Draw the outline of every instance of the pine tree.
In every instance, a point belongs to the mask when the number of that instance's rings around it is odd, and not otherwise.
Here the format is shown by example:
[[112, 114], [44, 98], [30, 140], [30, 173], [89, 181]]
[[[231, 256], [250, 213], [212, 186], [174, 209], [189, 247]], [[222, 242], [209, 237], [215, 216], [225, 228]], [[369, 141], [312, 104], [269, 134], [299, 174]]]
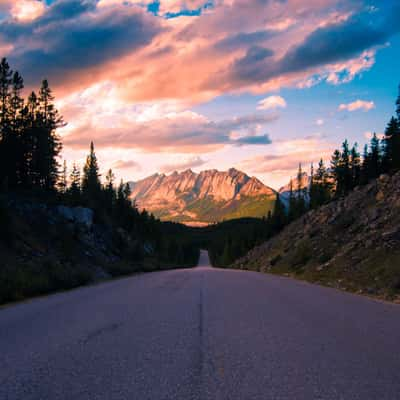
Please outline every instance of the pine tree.
[[23, 125], [21, 137], [23, 164], [21, 168], [21, 182], [23, 187], [29, 188], [39, 185], [39, 178], [37, 160], [38, 137], [37, 136], [37, 122], [38, 108], [39, 106], [37, 96], [35, 92], [31, 92], [28, 98], [27, 104], [22, 111], [23, 115]]
[[56, 133], [57, 128], [64, 126], [63, 120], [56, 109], [53, 102], [54, 98], [47, 80], [43, 80], [38, 99], [39, 103], [39, 125], [37, 131], [37, 145], [35, 157], [36, 157], [37, 172], [39, 177], [39, 182], [41, 187], [46, 190], [53, 190], [58, 179], [58, 164], [57, 159], [62, 147], [60, 139]]
[[351, 190], [352, 186], [352, 176], [350, 162], [350, 154], [349, 145], [347, 140], [345, 140], [342, 145], [342, 150], [340, 164], [340, 171], [341, 177], [339, 189], [340, 194], [347, 194]]
[[382, 162], [383, 164], [382, 168], [384, 172], [388, 172], [395, 171], [400, 169], [400, 123], [396, 118], [392, 117], [387, 126], [385, 132], [383, 158]]
[[400, 84], [399, 86], [399, 92], [398, 96], [396, 100], [396, 112], [398, 121], [400, 124]]
[[70, 185], [68, 189], [68, 193], [70, 198], [73, 205], [77, 205], [80, 203], [81, 197], [81, 178], [80, 171], [76, 163], [74, 163], [72, 169], [70, 176]]
[[61, 194], [65, 194], [67, 190], [68, 183], [67, 172], [68, 174], [67, 167], [67, 163], [65, 159], [63, 162], [63, 166], [59, 179], [58, 185], [58, 189]]
[[332, 185], [329, 179], [329, 175], [322, 159], [321, 159], [319, 163], [317, 171], [316, 176], [318, 180], [319, 192], [319, 201], [320, 205], [324, 204], [330, 199], [331, 195]]
[[310, 208], [317, 208], [322, 205], [329, 201], [331, 194], [331, 185], [329, 181], [328, 173], [322, 159], [320, 159], [317, 170], [314, 175], [313, 173], [312, 187], [310, 187]]
[[317, 207], [318, 205], [318, 200], [317, 185], [315, 181], [314, 172], [314, 168], [313, 163], [311, 163], [310, 172], [310, 176], [309, 195], [309, 207], [312, 209]]
[[286, 219], [286, 215], [284, 206], [280, 198], [280, 196], [278, 192], [277, 194], [272, 217], [273, 221], [273, 226], [274, 230], [278, 231], [279, 230], [285, 225]]
[[114, 190], [114, 186], [115, 176], [112, 170], [113, 169], [109, 169], [105, 177], [105, 189], [109, 191], [113, 191]]
[[335, 195], [336, 197], [340, 196], [341, 184], [341, 178], [342, 180], [341, 171], [341, 157], [340, 153], [338, 149], [336, 149], [333, 154], [331, 160], [330, 164], [331, 166], [331, 173], [332, 179], [335, 183]]
[[291, 221], [296, 218], [297, 212], [296, 207], [297, 209], [297, 203], [296, 198], [294, 194], [293, 187], [293, 181], [294, 180], [290, 179], [289, 188], [289, 193], [288, 212], [288, 220]]
[[361, 173], [361, 184], [365, 185], [366, 184], [368, 183], [369, 179], [369, 163], [370, 165], [369, 157], [370, 159], [368, 146], [369, 145], [365, 144], [362, 158]]
[[6, 59], [4, 57], [0, 63], [0, 120], [2, 135], [7, 133], [3, 131], [7, 126], [9, 122], [10, 114], [9, 106], [9, 102], [11, 95], [11, 88], [13, 72], [10, 67]]
[[355, 143], [352, 148], [350, 152], [350, 157], [351, 179], [351, 189], [360, 184], [361, 170], [361, 160], [360, 155], [357, 149], [357, 143]]
[[0, 63], [0, 181], [1, 187], [7, 187], [14, 182], [9, 182], [11, 173], [12, 176], [15, 172], [15, 166], [13, 166], [13, 154], [10, 148], [11, 142], [10, 133], [11, 135], [9, 102], [11, 95], [12, 71], [6, 59], [4, 57]]
[[86, 162], [83, 170], [82, 187], [82, 192], [85, 199], [91, 206], [97, 205], [101, 191], [101, 187], [99, 169], [96, 155], [94, 149], [94, 145], [91, 141], [90, 148], [90, 152], [86, 159]]
[[130, 202], [130, 197], [132, 192], [131, 191], [129, 184], [127, 184], [129, 183], [125, 184], [124, 189], [124, 196], [127, 201]]
[[307, 187], [303, 185], [303, 175], [302, 166], [300, 162], [297, 175], [297, 180], [296, 201], [296, 209], [295, 216], [296, 218], [302, 215], [306, 210]]
[[374, 133], [370, 143], [369, 166], [368, 176], [369, 180], [374, 179], [378, 177], [380, 173], [381, 161], [381, 155], [380, 142], [376, 134], [377, 133]]
[[12, 86], [10, 100], [10, 117], [11, 121], [12, 131], [18, 133], [20, 126], [19, 120], [21, 117], [22, 110], [24, 105], [24, 100], [21, 96], [21, 93], [24, 87], [24, 83], [23, 79], [17, 71], [13, 75], [12, 82]]
[[21, 185], [24, 173], [25, 162], [24, 161], [23, 132], [23, 116], [24, 100], [21, 95], [24, 85], [23, 80], [19, 73], [15, 72], [12, 79], [12, 85], [10, 101], [10, 133], [11, 145], [9, 150], [12, 154], [11, 167], [15, 170], [11, 172], [13, 177], [9, 180], [14, 182], [15, 186]]
[[105, 180], [105, 185], [104, 189], [105, 193], [105, 202], [109, 210], [111, 211], [116, 199], [116, 193], [114, 187], [115, 176], [112, 170], [110, 169], [109, 169], [106, 175]]

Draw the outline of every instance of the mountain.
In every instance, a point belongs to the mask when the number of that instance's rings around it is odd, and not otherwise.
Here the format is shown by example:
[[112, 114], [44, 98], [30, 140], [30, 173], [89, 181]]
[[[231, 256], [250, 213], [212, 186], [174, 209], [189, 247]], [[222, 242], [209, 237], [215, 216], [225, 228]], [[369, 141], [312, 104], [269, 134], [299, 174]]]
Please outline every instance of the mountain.
[[225, 172], [214, 170], [208, 170], [196, 173], [189, 169], [180, 173], [174, 171], [171, 175], [155, 174], [137, 182], [129, 182], [132, 192], [131, 198], [135, 200], [139, 208], [148, 210], [161, 219], [180, 222], [194, 225], [199, 224], [206, 224], [224, 220], [242, 217], [259, 217], [267, 215], [268, 211], [272, 209], [276, 194], [274, 190], [264, 184], [254, 177], [250, 177], [241, 171], [232, 168]]
[[298, 278], [360, 293], [364, 293], [393, 300], [400, 300], [400, 172], [392, 176], [384, 175], [365, 186], [355, 188], [349, 195], [331, 202], [315, 210], [310, 211], [284, 228], [280, 233], [268, 241], [252, 250], [243, 258], [235, 262], [234, 268], [256, 270], [293, 276]]

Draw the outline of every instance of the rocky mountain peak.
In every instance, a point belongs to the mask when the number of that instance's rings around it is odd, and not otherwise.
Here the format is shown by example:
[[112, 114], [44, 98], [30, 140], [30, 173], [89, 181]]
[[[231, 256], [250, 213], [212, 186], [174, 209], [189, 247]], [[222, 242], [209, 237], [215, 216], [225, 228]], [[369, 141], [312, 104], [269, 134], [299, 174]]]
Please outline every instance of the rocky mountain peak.
[[179, 219], [184, 215], [188, 216], [192, 219], [197, 217], [197, 211], [191, 212], [195, 209], [211, 207], [226, 208], [231, 212], [235, 210], [243, 199], [266, 197], [271, 199], [275, 197], [275, 192], [256, 178], [250, 177], [245, 173], [234, 168], [227, 171], [219, 171], [215, 169], [207, 170], [196, 173], [190, 169], [180, 172], [176, 171], [169, 175], [162, 175], [156, 174], [137, 182], [130, 183], [132, 191], [132, 199], [135, 199], [140, 208], [145, 208], [159, 216], [167, 215]]

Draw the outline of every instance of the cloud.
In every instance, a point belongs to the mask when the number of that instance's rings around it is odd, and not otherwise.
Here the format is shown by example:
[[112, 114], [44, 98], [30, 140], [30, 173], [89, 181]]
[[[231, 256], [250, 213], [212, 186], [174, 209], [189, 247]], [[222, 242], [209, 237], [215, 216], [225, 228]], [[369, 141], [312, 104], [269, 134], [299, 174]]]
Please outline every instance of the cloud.
[[249, 45], [253, 46], [258, 43], [262, 43], [276, 35], [281, 31], [279, 30], [258, 30], [260, 31], [246, 32], [241, 32], [235, 35], [227, 36], [215, 43], [215, 49], [223, 51], [236, 51], [240, 48], [245, 48], [249, 46]]
[[268, 62], [270, 58], [274, 55], [274, 51], [268, 48], [260, 46], [251, 46], [243, 57], [236, 59], [233, 66], [234, 75], [238, 77], [240, 80], [244, 80], [251, 81], [258, 78], [257, 77], [260, 73], [260, 69], [264, 69]]
[[[186, 109], [172, 102], [127, 105], [120, 101], [106, 84], [104, 87], [100, 86], [95, 90], [87, 90], [79, 96], [71, 96], [61, 108], [66, 117], [74, 116], [73, 122], [61, 130], [65, 146], [77, 149], [86, 148], [88, 143], [93, 139], [97, 148], [128, 148], [148, 152], [188, 152], [194, 154], [216, 150], [228, 145], [238, 146], [249, 145], [266, 145], [271, 143], [269, 135], [260, 133], [265, 126], [278, 119], [279, 115], [275, 113], [253, 114], [230, 118], [223, 120], [211, 120], [200, 114]], [[108, 97], [103, 94], [108, 92]]]
[[284, 52], [271, 46], [269, 48], [272, 53], [263, 53], [259, 47], [255, 52], [253, 56], [249, 51], [235, 60], [225, 72], [225, 77], [222, 73], [210, 79], [210, 85], [216, 84], [217, 81], [226, 81], [228, 85], [239, 87], [252, 87], [256, 91], [274, 90], [286, 86], [303, 85], [303, 81], [310, 82], [312, 78], [316, 82], [323, 78], [330, 83], [336, 84], [349, 81], [358, 73], [373, 66], [375, 52], [378, 47], [384, 45], [389, 38], [400, 30], [400, 7], [391, 2], [391, 7], [384, 8], [379, 16], [366, 12], [351, 15], [344, 13], [341, 17], [337, 15], [326, 23], [320, 22], [319, 27], [303, 37], [302, 41], [293, 43]]
[[373, 101], [369, 101], [357, 100], [356, 101], [346, 104], [340, 104], [338, 108], [339, 111], [343, 111], [347, 110], [347, 111], [351, 112], [359, 110], [364, 110], [362, 111], [366, 112], [376, 107]]
[[[295, 72], [326, 64], [330, 64], [353, 57], [370, 47], [382, 44], [386, 41], [390, 33], [382, 26], [372, 25], [361, 16], [355, 16], [345, 20], [342, 23], [329, 25], [317, 29], [313, 32], [299, 45], [292, 47], [277, 64], [280, 68], [282, 72]], [[269, 72], [273, 74], [277, 72], [275, 69]]]
[[315, 121], [316, 125], [320, 126], [324, 125], [325, 122], [324, 119], [320, 118], [322, 119], [318, 119]]
[[244, 160], [239, 165], [239, 167], [256, 174], [279, 174], [286, 177], [298, 169], [297, 168], [300, 161], [306, 169], [312, 162], [316, 163], [322, 158], [325, 160], [329, 160], [334, 148], [334, 144], [329, 142], [318, 136], [311, 136], [304, 138], [291, 140], [287, 140], [275, 142], [271, 149], [269, 150], [269, 154], [261, 155]]
[[[253, 146], [251, 152], [268, 150], [274, 157], [284, 157], [281, 166], [288, 162], [284, 143], [282, 149], [271, 143], [267, 125], [278, 118], [277, 114], [264, 116], [260, 112], [238, 118], [214, 120], [190, 111], [195, 104], [226, 94], [250, 93], [266, 97], [285, 87], [307, 88], [324, 81], [336, 85], [347, 82], [373, 66], [376, 54], [400, 28], [398, 1], [384, 1], [373, 13], [364, 8], [364, 0], [270, 0], [215, 0], [208, 10], [203, 9], [207, 1], [161, 0], [158, 13], [148, 11], [150, 0], [60, 0], [49, 2], [31, 17], [17, 18], [11, 10], [13, 6], [27, 4], [28, 0], [0, 1], [0, 49], [10, 60], [11, 65], [22, 73], [29, 89], [44, 77], [49, 78], [69, 126], [62, 130], [67, 151], [78, 153], [92, 138], [101, 151], [115, 155], [114, 160], [128, 160], [131, 148], [146, 153], [146, 157], [155, 151], [197, 154], [226, 148], [240, 153], [240, 146]], [[196, 10], [202, 6], [203, 12], [198, 16], [180, 16], [168, 19], [166, 13], [179, 13], [183, 10]], [[297, 149], [287, 149], [297, 164], [300, 154], [294, 154]], [[128, 153], [119, 153], [125, 146]], [[319, 150], [311, 149], [312, 153], [317, 155]]]
[[11, 9], [11, 15], [19, 21], [26, 22], [34, 20], [44, 14], [46, 7], [43, 1], [36, 0], [19, 0], [14, 3]]
[[112, 168], [115, 169], [120, 170], [129, 169], [133, 169], [139, 171], [141, 170], [141, 168], [140, 164], [135, 161], [131, 160], [117, 160], [112, 164]]
[[161, 15], [172, 15], [177, 14], [184, 11], [189, 11], [196, 10], [200, 9], [210, 3], [209, 1], [203, 0], [160, 0], [159, 3], [159, 10], [158, 10]]
[[176, 163], [166, 164], [162, 165], [160, 168], [160, 172], [165, 173], [169, 173], [175, 171], [180, 171], [184, 170], [198, 167], [202, 166], [208, 162], [204, 160], [200, 157], [198, 156], [194, 156]]
[[287, 104], [284, 98], [280, 96], [270, 96], [260, 101], [257, 108], [259, 110], [264, 110], [280, 108], [286, 108]]
[[[190, 104], [210, 99], [223, 93], [240, 92], [264, 93], [284, 87], [307, 87], [324, 79], [331, 84], [346, 82], [362, 71], [372, 67], [376, 50], [399, 30], [399, 9], [395, 2], [386, 2], [373, 12], [362, 10], [358, 0], [343, 2], [339, 0], [253, 1], [215, 0], [208, 11], [197, 17], [180, 16], [170, 19], [159, 17], [167, 13], [175, 13], [207, 7], [212, 2], [204, 0], [162, 0], [158, 2], [147, 0], [59, 0], [45, 7], [31, 20], [24, 21], [13, 18], [11, 14], [0, 23], [0, 33], [3, 47], [11, 46], [8, 55], [13, 66], [25, 76], [30, 84], [46, 76], [56, 88], [56, 94], [69, 93], [100, 82], [112, 81], [124, 99], [135, 102], [178, 99]], [[7, 4], [6, 11], [13, 5], [44, 3], [33, 0], [18, 0]], [[150, 3], [159, 3], [158, 16], [148, 10]]]
[[15, 68], [20, 70], [29, 82], [37, 81], [45, 76], [59, 84], [70, 79], [76, 79], [76, 74], [81, 74], [79, 78], [84, 82], [88, 79], [92, 80], [97, 75], [87, 76], [87, 71], [95, 70], [124, 55], [138, 50], [149, 44], [156, 35], [160, 33], [162, 29], [156, 18], [152, 18], [139, 7], [124, 5], [117, 7], [96, 7], [95, 1], [71, 0], [61, 0], [42, 10], [38, 18], [33, 18], [26, 5], [33, 2], [18, 2], [13, 9], [17, 10], [21, 16], [28, 15], [22, 22], [18, 19], [10, 19], [0, 23], [0, 34], [4, 41], [13, 42], [14, 50], [8, 57]]
[[260, 135], [248, 136], [241, 137], [235, 140], [234, 144], [237, 145], [264, 145], [271, 144], [272, 142], [269, 136], [270, 135], [265, 134], [264, 135]]

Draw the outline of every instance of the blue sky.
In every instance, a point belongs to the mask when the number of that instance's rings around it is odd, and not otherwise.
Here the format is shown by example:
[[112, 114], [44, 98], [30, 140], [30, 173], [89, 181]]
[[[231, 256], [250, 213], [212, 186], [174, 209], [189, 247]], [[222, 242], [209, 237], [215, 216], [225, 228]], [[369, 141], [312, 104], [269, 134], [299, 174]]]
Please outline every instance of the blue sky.
[[393, 112], [400, 81], [400, 6], [399, 1], [335, 0], [185, 0], [54, 0], [6, 0], [0, 3], [0, 47], [12, 66], [24, 76], [27, 90], [35, 89], [43, 78], [48, 78], [57, 98], [57, 104], [68, 123], [60, 132], [65, 143], [63, 156], [70, 164], [83, 162], [90, 140], [94, 141], [103, 169], [114, 168], [117, 176], [128, 180], [139, 179], [157, 171], [169, 173], [175, 170], [237, 167], [275, 187], [285, 184], [295, 173], [299, 161], [307, 166], [323, 157], [328, 163], [331, 152], [346, 138], [363, 146], [372, 132], [382, 133]]

